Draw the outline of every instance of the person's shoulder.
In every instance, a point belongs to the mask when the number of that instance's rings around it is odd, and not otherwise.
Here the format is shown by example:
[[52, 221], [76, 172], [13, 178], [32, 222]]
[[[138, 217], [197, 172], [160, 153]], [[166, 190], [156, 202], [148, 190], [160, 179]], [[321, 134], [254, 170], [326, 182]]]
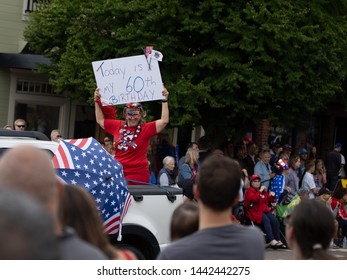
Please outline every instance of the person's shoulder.
[[152, 122], [148, 122], [142, 123], [142, 129], [143, 133], [149, 137], [150, 135], [150, 137], [157, 134], [156, 125], [156, 121], [150, 121]]
[[[263, 233], [257, 227], [253, 227], [233, 224], [219, 227], [213, 227], [200, 230], [188, 236], [174, 242], [170, 245], [164, 248], [162, 252], [158, 255], [157, 259], [161, 260], [204, 259], [228, 259], [233, 258], [237, 259], [239, 257], [260, 259], [263, 257], [264, 247], [264, 240]], [[236, 255], [230, 251], [224, 251], [227, 249], [219, 249], [222, 248], [228, 248], [231, 246], [240, 253]], [[251, 253], [252, 257], [248, 255], [243, 255], [239, 252], [253, 250], [254, 250], [255, 254]], [[229, 243], [228, 238], [233, 241]]]
[[[159, 254], [157, 258], [159, 260], [178, 260], [182, 259], [182, 256], [185, 256], [188, 250], [191, 252], [196, 250], [192, 250], [192, 246], [197, 243], [196, 240], [196, 236], [199, 231], [175, 241], [163, 249]], [[199, 245], [200, 246], [204, 244]]]
[[106, 119], [105, 118], [104, 123], [105, 128], [112, 128], [117, 127], [123, 125], [124, 121], [122, 120], [110, 119]]
[[156, 124], [156, 121], [152, 121], [150, 122], [146, 122], [142, 123], [142, 126], [145, 130], [145, 128], [149, 128], [154, 126], [155, 128]]
[[158, 174], [158, 179], [160, 180], [161, 179], [168, 178], [168, 176], [165, 170], [166, 169], [161, 169]]
[[252, 194], [250, 193], [255, 193], [258, 191], [254, 188], [252, 187], [248, 187], [250, 188], [246, 189], [245, 194], [247, 193]]
[[183, 156], [179, 159], [178, 166], [178, 167], [182, 166], [185, 162], [185, 156]]
[[190, 169], [190, 165], [189, 167], [188, 163], [184, 163], [178, 168], [181, 170], [186, 170]]
[[63, 235], [58, 237], [59, 248], [62, 259], [69, 260], [108, 260], [107, 256], [99, 249], [83, 240], [78, 237], [75, 232], [72, 228], [66, 228]]

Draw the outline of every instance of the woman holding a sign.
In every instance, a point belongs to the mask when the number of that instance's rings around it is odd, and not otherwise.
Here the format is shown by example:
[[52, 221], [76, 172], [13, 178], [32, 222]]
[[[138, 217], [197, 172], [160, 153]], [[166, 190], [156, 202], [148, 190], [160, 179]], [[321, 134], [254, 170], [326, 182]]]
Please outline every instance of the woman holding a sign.
[[123, 166], [124, 175], [129, 185], [149, 184], [150, 180], [150, 175], [146, 151], [150, 143], [150, 138], [159, 133], [165, 128], [169, 121], [169, 112], [167, 100], [169, 93], [165, 87], [162, 93], [163, 94], [161, 118], [155, 121], [145, 123], [143, 119], [145, 115], [144, 111], [140, 103], [129, 103], [125, 105], [123, 112], [125, 120], [117, 120], [115, 112], [113, 108], [108, 106], [102, 106], [100, 99], [101, 96], [98, 88], [94, 93], [95, 109], [96, 121], [106, 132], [114, 136], [115, 148], [115, 159], [119, 161]]

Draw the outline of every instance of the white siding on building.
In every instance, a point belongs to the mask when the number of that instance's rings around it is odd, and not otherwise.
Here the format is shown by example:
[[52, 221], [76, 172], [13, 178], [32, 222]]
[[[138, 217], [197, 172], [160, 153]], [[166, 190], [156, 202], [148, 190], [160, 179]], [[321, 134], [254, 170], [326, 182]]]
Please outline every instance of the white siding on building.
[[1, 0], [0, 3], [0, 52], [5, 53], [17, 53], [21, 52], [24, 46], [24, 40], [22, 35], [26, 24], [26, 22], [22, 20], [23, 12], [23, 2], [24, 0]]

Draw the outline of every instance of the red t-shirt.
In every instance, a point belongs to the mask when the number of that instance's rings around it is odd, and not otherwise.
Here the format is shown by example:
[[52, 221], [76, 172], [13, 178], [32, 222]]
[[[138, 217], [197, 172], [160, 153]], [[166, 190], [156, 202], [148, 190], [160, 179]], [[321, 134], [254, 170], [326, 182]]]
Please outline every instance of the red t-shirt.
[[[138, 182], [150, 183], [150, 175], [148, 162], [147, 155], [147, 149], [150, 143], [150, 138], [157, 134], [155, 121], [147, 123], [141, 124], [141, 131], [136, 139], [130, 142], [128, 146], [126, 144], [127, 150], [118, 148], [119, 144], [121, 144], [120, 135], [124, 135], [119, 131], [124, 129], [124, 121], [111, 119], [105, 119], [104, 124], [105, 131], [113, 135], [115, 143], [115, 159], [120, 162], [123, 166], [123, 170], [125, 179], [130, 180], [139, 181], [137, 182], [128, 182], [129, 185], [137, 185], [142, 184]], [[127, 127], [126, 130], [134, 133], [137, 127]], [[136, 148], [130, 144], [136, 144]]]

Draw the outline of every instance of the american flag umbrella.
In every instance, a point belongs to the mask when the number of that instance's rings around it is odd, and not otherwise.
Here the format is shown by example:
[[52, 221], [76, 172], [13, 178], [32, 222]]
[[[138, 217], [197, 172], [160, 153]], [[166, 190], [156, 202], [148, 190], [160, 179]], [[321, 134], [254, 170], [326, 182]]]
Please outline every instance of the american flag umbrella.
[[109, 234], [118, 234], [119, 240], [121, 237], [121, 224], [131, 202], [131, 197], [129, 193], [121, 164], [112, 157], [101, 145], [98, 141], [91, 137], [87, 138], [66, 140], [61, 140], [57, 150], [52, 160], [57, 174], [62, 180], [68, 184], [72, 184], [77, 185], [85, 189], [91, 193], [94, 198], [100, 214], [104, 222], [105, 232]]

